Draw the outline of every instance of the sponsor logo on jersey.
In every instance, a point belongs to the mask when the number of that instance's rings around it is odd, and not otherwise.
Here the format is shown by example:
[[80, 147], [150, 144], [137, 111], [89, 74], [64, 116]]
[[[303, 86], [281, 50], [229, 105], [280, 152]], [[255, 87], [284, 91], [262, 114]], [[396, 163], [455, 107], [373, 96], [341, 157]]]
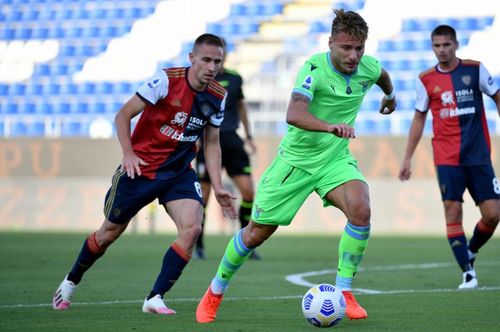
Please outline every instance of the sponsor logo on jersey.
[[147, 84], [149, 88], [153, 88], [157, 86], [158, 86], [158, 85], [160, 81], [160, 80], [161, 79], [157, 78], [147, 83]]
[[309, 90], [311, 88], [313, 81], [313, 77], [309, 75], [307, 75], [304, 80], [302, 84], [302, 88]]
[[184, 133], [179, 131], [174, 128], [170, 127], [169, 125], [165, 124], [160, 128], [160, 132], [165, 136], [169, 137], [170, 139], [182, 142], [194, 142], [198, 139], [198, 135], [196, 135], [184, 136]]
[[457, 90], [455, 93], [457, 99], [457, 103], [472, 101], [474, 100], [474, 93], [473, 89], [460, 89], [462, 90]]
[[463, 108], [444, 108], [440, 110], [440, 116], [442, 119], [460, 116], [464, 115], [473, 114], [475, 113], [475, 107], [467, 107]]
[[207, 123], [207, 120], [205, 120], [195, 117], [191, 117], [189, 118], [189, 122], [187, 128], [188, 129], [194, 129], [194, 130], [203, 128]]
[[450, 91], [446, 91], [441, 94], [441, 100], [443, 108], [439, 112], [440, 116], [442, 119], [471, 114], [475, 114], [475, 107], [465, 107], [461, 108], [457, 107], [454, 98], [454, 94], [456, 97], [458, 102], [463, 102], [470, 101], [474, 99], [474, 93], [472, 89], [461, 89], [454, 92]]
[[493, 85], [494, 81], [492, 77], [490, 76], [489, 76], [487, 81], [488, 85]]
[[174, 125], [178, 125], [182, 127], [184, 127], [185, 124], [188, 117], [188, 114], [184, 112], [177, 112], [174, 117], [174, 118], [170, 123]]
[[438, 86], [436, 86], [433, 91], [433, 93], [440, 93], [438, 92], [442, 91], [440, 87]]

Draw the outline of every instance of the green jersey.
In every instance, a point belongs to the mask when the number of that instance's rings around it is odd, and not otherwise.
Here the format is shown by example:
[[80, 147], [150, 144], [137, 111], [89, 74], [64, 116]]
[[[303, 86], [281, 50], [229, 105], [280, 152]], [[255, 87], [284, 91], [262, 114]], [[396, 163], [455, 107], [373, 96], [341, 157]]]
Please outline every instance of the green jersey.
[[[343, 123], [353, 126], [364, 97], [373, 84], [378, 80], [381, 73], [381, 66], [375, 58], [365, 55], [361, 59], [356, 72], [350, 75], [342, 74], [335, 69], [331, 61], [330, 52], [314, 54], [302, 67], [299, 71], [293, 91], [307, 97], [310, 101], [308, 111], [323, 121], [333, 124]], [[330, 133], [303, 130], [289, 124], [285, 137], [280, 144], [279, 152], [282, 159], [291, 165], [314, 174], [326, 164], [349, 154], [348, 139], [340, 138]]]

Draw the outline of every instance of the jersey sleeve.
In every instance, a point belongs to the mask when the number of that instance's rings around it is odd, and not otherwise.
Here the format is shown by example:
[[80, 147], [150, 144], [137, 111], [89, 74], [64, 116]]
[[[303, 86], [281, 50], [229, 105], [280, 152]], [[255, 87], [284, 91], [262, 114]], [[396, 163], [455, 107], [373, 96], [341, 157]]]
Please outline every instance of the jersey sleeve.
[[240, 75], [239, 78], [239, 82], [238, 87], [239, 87], [237, 95], [237, 99], [239, 100], [244, 99], [243, 86], [243, 79]]
[[486, 68], [482, 63], [480, 63], [479, 70], [479, 83], [480, 91], [484, 93], [489, 96], [494, 96], [499, 89], [499, 86]]
[[227, 98], [227, 93], [226, 93], [221, 103], [220, 110], [217, 112], [215, 112], [210, 116], [209, 121], [210, 125], [214, 127], [220, 127], [221, 124], [224, 118], [224, 114], [226, 98]]
[[378, 59], [370, 55], [363, 55], [362, 60], [365, 64], [365, 69], [372, 78], [373, 76], [373, 82], [376, 83], [380, 77], [380, 76], [382, 72], [382, 67]]
[[160, 100], [166, 97], [168, 93], [168, 87], [169, 83], [167, 75], [164, 70], [159, 70], [150, 79], [145, 82], [138, 88], [137, 93], [138, 95], [152, 104], [156, 104]]
[[319, 78], [314, 74], [320, 71], [316, 70], [316, 66], [311, 63], [310, 61], [306, 61], [299, 71], [296, 80], [292, 93], [298, 93], [305, 96], [310, 100], [312, 100], [315, 91], [319, 85]]
[[429, 101], [429, 97], [427, 93], [427, 91], [420, 77], [419, 76], [416, 80], [415, 84], [416, 92], [416, 100], [415, 109], [420, 112], [424, 112], [428, 111]]

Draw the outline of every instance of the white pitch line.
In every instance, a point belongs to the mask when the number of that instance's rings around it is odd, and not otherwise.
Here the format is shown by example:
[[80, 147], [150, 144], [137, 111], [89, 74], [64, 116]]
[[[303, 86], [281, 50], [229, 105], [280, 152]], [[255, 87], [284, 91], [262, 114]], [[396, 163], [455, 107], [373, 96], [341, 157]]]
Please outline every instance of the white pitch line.
[[[456, 263], [447, 262], [445, 263], [434, 263], [412, 264], [395, 265], [377, 266], [360, 267], [357, 272], [370, 271], [387, 271], [423, 269], [433, 269], [438, 268], [451, 267], [456, 265]], [[285, 277], [285, 279], [291, 283], [299, 286], [310, 287], [314, 286], [315, 283], [310, 282], [305, 279], [307, 277], [331, 274], [335, 275], [338, 270], [330, 269], [325, 269], [327, 270], [310, 271], [296, 274], [292, 274]], [[495, 266], [500, 265], [500, 262], [494, 261], [490, 261], [488, 262], [481, 262], [481, 266]], [[378, 293], [378, 290], [360, 289], [354, 289], [359, 292], [368, 294], [371, 293]]]
[[[366, 295], [406, 294], [427, 293], [458, 292], [465, 292], [454, 288], [449, 289], [414, 289], [392, 290], [382, 290], [352, 289], [357, 293], [362, 293]], [[422, 269], [428, 269], [454, 266], [456, 264], [450, 263], [428, 263], [424, 264], [410, 264], [398, 265], [376, 266], [361, 268], [357, 271], [368, 271]], [[302, 279], [306, 277], [328, 274], [335, 274], [337, 270], [320, 270], [301, 273], [287, 276], [285, 279], [294, 284], [302, 286], [310, 287], [314, 284]], [[303, 293], [298, 295], [280, 296], [252, 297], [225, 297], [223, 301], [270, 301], [292, 299], [299, 299], [303, 297]], [[71, 306], [82, 306], [136, 304], [142, 303], [144, 300], [115, 300], [111, 301], [83, 302], [73, 302]], [[22, 304], [0, 305], [0, 309], [20, 309], [42, 307], [50, 307], [52, 303], [41, 303], [37, 304]], [[201, 298], [168, 298], [166, 302], [197, 302]], [[473, 291], [500, 291], [500, 286], [494, 286], [490, 287], [481, 287]], [[481, 262], [481, 266], [495, 266], [500, 265], [500, 262]]]
[[[472, 290], [459, 290], [456, 288], [451, 288], [449, 289], [418, 289], [408, 290], [410, 289], [396, 290], [380, 291], [364, 294], [365, 295], [409, 294], [426, 293], [462, 292], [468, 292]], [[302, 299], [303, 293], [298, 295], [278, 296], [254, 297], [225, 297], [223, 301], [271, 301], [293, 299]], [[109, 305], [113, 304], [117, 305], [128, 304], [139, 304], [143, 302], [143, 300], [117, 300], [115, 301], [81, 302], [75, 302], [70, 305], [73, 306], [84, 306]], [[41, 303], [39, 304], [24, 304], [4, 305], [0, 305], [0, 309], [21, 309], [41, 307], [50, 307], [51, 303]], [[168, 298], [166, 302], [196, 302], [200, 300], [200, 298]], [[496, 286], [494, 287], [481, 287], [474, 290], [474, 292], [481, 291], [500, 291], [500, 286]], [[356, 289], [355, 291], [360, 291]]]

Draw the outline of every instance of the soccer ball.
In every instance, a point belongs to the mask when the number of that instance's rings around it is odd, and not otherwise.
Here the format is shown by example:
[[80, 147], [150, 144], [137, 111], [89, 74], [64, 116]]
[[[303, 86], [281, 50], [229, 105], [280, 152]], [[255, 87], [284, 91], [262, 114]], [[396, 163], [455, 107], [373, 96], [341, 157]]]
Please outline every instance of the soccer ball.
[[341, 290], [329, 284], [319, 284], [309, 289], [304, 296], [302, 302], [302, 310], [304, 315], [308, 322], [317, 327], [331, 327], [339, 324], [344, 316], [346, 308], [345, 300]]

